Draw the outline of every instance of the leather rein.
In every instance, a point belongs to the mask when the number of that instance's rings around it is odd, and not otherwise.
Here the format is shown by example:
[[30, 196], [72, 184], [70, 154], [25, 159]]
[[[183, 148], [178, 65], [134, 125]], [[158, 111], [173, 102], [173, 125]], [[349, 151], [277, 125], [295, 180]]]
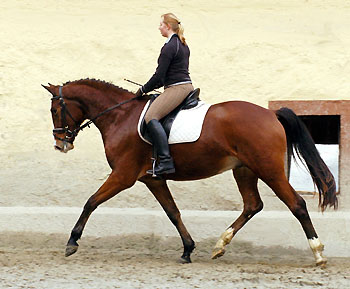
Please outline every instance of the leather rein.
[[[79, 124], [75, 120], [69, 111], [63, 98], [62, 90], [64, 86], [59, 86], [59, 96], [55, 95], [50, 99], [53, 101], [58, 99], [61, 109], [61, 128], [54, 128], [53, 131], [54, 138], [66, 142], [73, 143], [73, 142], [79, 131], [83, 130], [85, 128], [90, 126], [96, 119], [110, 111], [115, 109], [122, 105], [137, 99], [140, 97], [134, 97], [130, 99], [121, 102], [101, 112], [84, 124], [79, 126]], [[67, 121], [67, 114], [73, 121], [75, 125], [75, 129], [70, 131]], [[58, 137], [57, 134], [64, 134], [65, 134], [64, 138]]]

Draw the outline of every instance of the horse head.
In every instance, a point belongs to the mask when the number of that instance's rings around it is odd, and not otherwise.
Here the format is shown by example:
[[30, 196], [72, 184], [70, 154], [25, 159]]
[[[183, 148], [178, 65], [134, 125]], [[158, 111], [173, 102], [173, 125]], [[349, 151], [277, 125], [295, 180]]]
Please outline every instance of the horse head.
[[42, 85], [43, 87], [51, 93], [52, 97], [51, 110], [50, 108], [54, 128], [53, 130], [53, 134], [55, 141], [54, 147], [61, 152], [66, 153], [74, 148], [73, 143], [78, 132], [80, 124], [84, 121], [84, 114], [81, 105], [75, 100], [70, 97], [69, 90], [67, 86], [60, 86], [49, 84], [48, 86]]

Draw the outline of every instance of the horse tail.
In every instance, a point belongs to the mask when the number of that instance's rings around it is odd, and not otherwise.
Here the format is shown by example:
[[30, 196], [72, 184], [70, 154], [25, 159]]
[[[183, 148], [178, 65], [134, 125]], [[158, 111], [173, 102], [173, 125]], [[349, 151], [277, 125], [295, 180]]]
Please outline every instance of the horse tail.
[[288, 159], [291, 156], [296, 159], [295, 153], [308, 170], [313, 180], [314, 185], [317, 187], [319, 194], [319, 206], [323, 212], [327, 206], [334, 207], [336, 210], [338, 206], [338, 202], [336, 194], [336, 185], [334, 177], [327, 166], [322, 159], [308, 130], [305, 125], [297, 115], [289, 108], [282, 108], [274, 112], [284, 127], [287, 139], [287, 143]]

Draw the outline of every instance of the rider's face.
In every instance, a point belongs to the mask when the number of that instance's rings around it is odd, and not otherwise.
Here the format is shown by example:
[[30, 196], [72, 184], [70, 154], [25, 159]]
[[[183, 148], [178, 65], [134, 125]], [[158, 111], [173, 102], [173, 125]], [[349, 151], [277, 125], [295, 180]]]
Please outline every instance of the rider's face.
[[160, 31], [162, 36], [164, 37], [168, 37], [169, 36], [170, 28], [168, 25], [163, 22], [163, 20], [162, 18], [160, 22], [159, 29]]

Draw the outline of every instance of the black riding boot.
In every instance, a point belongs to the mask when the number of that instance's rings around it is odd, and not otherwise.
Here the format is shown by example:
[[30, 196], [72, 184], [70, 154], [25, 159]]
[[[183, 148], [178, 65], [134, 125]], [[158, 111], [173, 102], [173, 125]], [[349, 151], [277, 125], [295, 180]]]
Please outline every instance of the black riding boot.
[[[146, 125], [152, 139], [153, 145], [155, 146], [159, 160], [158, 164], [155, 168], [155, 174], [157, 175], [174, 173], [175, 169], [172, 157], [170, 155], [169, 146], [167, 136], [165, 132], [163, 127], [158, 120], [153, 119]], [[154, 171], [150, 170], [146, 172], [152, 175]]]

